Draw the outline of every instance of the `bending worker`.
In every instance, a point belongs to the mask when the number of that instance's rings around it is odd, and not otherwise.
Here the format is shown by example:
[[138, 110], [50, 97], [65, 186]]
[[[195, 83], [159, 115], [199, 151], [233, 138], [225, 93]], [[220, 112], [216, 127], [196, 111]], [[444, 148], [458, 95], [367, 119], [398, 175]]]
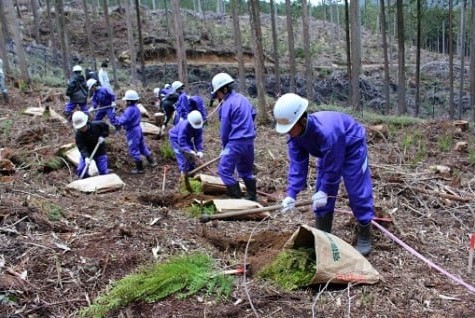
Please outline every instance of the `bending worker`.
[[293, 209], [297, 195], [306, 185], [309, 161], [309, 154], [317, 158], [317, 179], [315, 193], [312, 197], [317, 229], [331, 233], [335, 203], [342, 176], [349, 198], [349, 203], [358, 225], [357, 243], [355, 248], [363, 255], [368, 255], [371, 250], [371, 235], [370, 228], [374, 213], [371, 176], [368, 163], [366, 137], [364, 127], [353, 118], [345, 113], [330, 111], [324, 111], [307, 114], [308, 100], [289, 92], [279, 98], [274, 107], [274, 115], [276, 122], [276, 129], [278, 133], [289, 135], [288, 150], [290, 161], [288, 172], [287, 197], [282, 201], [283, 211], [288, 211]]

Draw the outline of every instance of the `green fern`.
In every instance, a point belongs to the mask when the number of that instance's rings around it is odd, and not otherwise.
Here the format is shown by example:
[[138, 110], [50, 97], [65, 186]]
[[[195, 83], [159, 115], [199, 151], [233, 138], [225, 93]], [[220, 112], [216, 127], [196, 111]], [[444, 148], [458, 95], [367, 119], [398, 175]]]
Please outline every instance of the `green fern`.
[[167, 297], [176, 293], [178, 299], [184, 299], [206, 288], [207, 295], [216, 294], [216, 297], [222, 297], [227, 298], [232, 291], [233, 283], [233, 278], [229, 276], [218, 275], [214, 275], [214, 266], [212, 260], [208, 255], [201, 253], [196, 254], [174, 257], [165, 263], [157, 264], [142, 268], [139, 272], [127, 276], [118, 281], [114, 282], [105, 292], [97, 297], [94, 303], [90, 306], [81, 310], [80, 315], [83, 317], [103, 317], [110, 311], [126, 305], [134, 301], [139, 300], [150, 302], [154, 302]]

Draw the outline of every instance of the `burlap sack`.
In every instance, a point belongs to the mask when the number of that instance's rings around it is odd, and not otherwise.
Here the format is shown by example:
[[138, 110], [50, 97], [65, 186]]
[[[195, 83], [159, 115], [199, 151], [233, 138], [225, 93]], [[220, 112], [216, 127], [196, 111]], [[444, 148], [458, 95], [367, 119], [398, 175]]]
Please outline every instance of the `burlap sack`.
[[352, 246], [336, 236], [306, 225], [302, 225], [284, 245], [284, 249], [311, 248], [315, 248], [316, 262], [316, 271], [309, 285], [329, 282], [339, 284], [355, 283], [372, 284], [377, 283], [380, 279], [380, 275], [373, 267], [366, 258], [357, 251]]

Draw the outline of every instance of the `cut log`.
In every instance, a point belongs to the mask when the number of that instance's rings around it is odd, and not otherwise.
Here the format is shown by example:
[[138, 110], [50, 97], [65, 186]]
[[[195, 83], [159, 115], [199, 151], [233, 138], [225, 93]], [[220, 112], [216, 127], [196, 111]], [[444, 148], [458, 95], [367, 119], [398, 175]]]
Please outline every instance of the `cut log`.
[[383, 137], [387, 138], [389, 133], [389, 130], [387, 125], [380, 124], [380, 125], [367, 126], [370, 139], [371, 138], [379, 139]]
[[[77, 167], [79, 163], [81, 155], [77, 147], [73, 144], [69, 144], [67, 145], [63, 145], [60, 149], [60, 154], [64, 157], [70, 162]], [[93, 160], [89, 166], [89, 168], [88, 172], [90, 176], [94, 176], [98, 174], [98, 170], [95, 161]]]
[[468, 148], [468, 142], [462, 141], [458, 142], [457, 142], [454, 147], [453, 150], [459, 152], [467, 152]]
[[149, 113], [145, 107], [144, 108], [143, 104], [139, 103], [138, 105], [137, 103], [137, 106], [139, 109], [142, 115], [147, 117], [150, 118], [151, 118], [150, 114]]
[[161, 112], [156, 112], [158, 113], [154, 113], [155, 123], [158, 127], [160, 127], [164, 124], [165, 114]]
[[453, 122], [453, 124], [455, 127], [460, 129], [460, 131], [464, 132], [468, 130], [469, 128], [469, 122], [464, 120], [457, 120]]
[[84, 179], [76, 180], [67, 185], [67, 189], [72, 189], [88, 193], [94, 192], [95, 193], [101, 193], [114, 191], [122, 189], [125, 185], [118, 175], [114, 174], [109, 174], [105, 175], [101, 175]]
[[[218, 214], [221, 213], [225, 213], [233, 211], [247, 210], [259, 208], [262, 208], [263, 206], [256, 202], [244, 199], [214, 199], [213, 202], [216, 208]], [[240, 219], [238, 220], [247, 219], [261, 219], [269, 216], [271, 213], [264, 211], [263, 212], [255, 214], [244, 215], [238, 216], [233, 217], [233, 219]]]
[[[200, 174], [195, 178], [201, 181], [201, 185], [203, 193], [206, 194], [226, 194], [227, 192], [227, 188], [219, 177], [202, 174]], [[245, 191], [245, 186], [241, 185], [240, 183], [241, 191]]]
[[57, 120], [66, 125], [68, 125], [68, 121], [61, 115], [54, 110], [48, 107], [49, 108], [37, 107], [30, 107], [23, 111], [24, 114], [35, 116], [51, 116], [49, 117]]
[[141, 124], [141, 126], [143, 134], [161, 135], [161, 129], [158, 127], [150, 123], [142, 121]]

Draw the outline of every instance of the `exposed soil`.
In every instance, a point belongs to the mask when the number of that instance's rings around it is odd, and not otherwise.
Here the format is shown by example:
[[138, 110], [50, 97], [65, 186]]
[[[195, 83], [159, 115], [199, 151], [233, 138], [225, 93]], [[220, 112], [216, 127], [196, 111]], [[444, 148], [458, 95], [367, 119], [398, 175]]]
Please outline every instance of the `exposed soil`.
[[[132, 272], [142, 265], [154, 261], [152, 248], [158, 248], [158, 261], [166, 260], [170, 255], [204, 250], [218, 260], [223, 269], [247, 262], [249, 268], [246, 277], [236, 277], [236, 286], [231, 299], [217, 301], [196, 296], [182, 302], [172, 297], [156, 303], [134, 303], [115, 312], [109, 316], [150, 317], [243, 317], [255, 315], [277, 317], [311, 317], [313, 305], [316, 317], [356, 316], [424, 317], [471, 316], [475, 309], [470, 291], [425, 264], [375, 229], [374, 234], [374, 249], [368, 259], [381, 274], [382, 281], [375, 285], [332, 287], [321, 293], [323, 286], [287, 293], [255, 277], [255, 273], [272, 259], [299, 224], [314, 224], [312, 213], [304, 209], [287, 215], [275, 213], [266, 221], [218, 221], [202, 224], [185, 211], [195, 198], [208, 200], [211, 196], [182, 194], [178, 190], [179, 175], [174, 162], [161, 159], [159, 147], [165, 140], [146, 136], [160, 166], [152, 169], [147, 166], [146, 174], [137, 176], [129, 173], [133, 165], [128, 156], [123, 135], [113, 135], [107, 139], [111, 168], [127, 184], [121, 191], [99, 194], [86, 194], [67, 190], [66, 185], [75, 179], [73, 166], [62, 161], [61, 167], [45, 169], [52, 159], [58, 158], [59, 146], [74, 141], [72, 129], [54, 120], [20, 114], [23, 107], [35, 104], [34, 94], [23, 94], [12, 88], [13, 104], [0, 108], [1, 144], [9, 150], [2, 153], [16, 165], [16, 173], [2, 176], [0, 191], [0, 253], [2, 262], [0, 283], [3, 300], [1, 316], [42, 317], [76, 316], [79, 309], [95, 298], [112, 281]], [[450, 122], [434, 122], [411, 127], [395, 129], [384, 138], [377, 134], [369, 134], [375, 201], [379, 217], [392, 217], [392, 222], [381, 222], [386, 228], [423, 255], [467, 283], [475, 284], [475, 276], [466, 272], [468, 235], [473, 229], [473, 186], [474, 176], [468, 153], [440, 150], [441, 137], [450, 135], [453, 141], [474, 141], [468, 132], [458, 132]], [[260, 126], [256, 146], [256, 159], [259, 190], [270, 193], [274, 197], [258, 196], [262, 204], [271, 205], [284, 193], [287, 167], [285, 138], [276, 134], [270, 126]], [[205, 131], [206, 159], [214, 158], [220, 152], [217, 117], [212, 117]], [[334, 233], [351, 244], [354, 238], [355, 223], [348, 213], [336, 213]], [[428, 169], [433, 164], [448, 165], [453, 171], [446, 175], [437, 174]], [[339, 209], [348, 211], [346, 194], [342, 185], [338, 202]], [[301, 197], [310, 197], [315, 171], [312, 166], [309, 177], [309, 189]], [[169, 167], [166, 179], [166, 192], [162, 192], [163, 166]], [[12, 120], [13, 126], [7, 131], [7, 120]], [[215, 166], [205, 173], [216, 174]], [[59, 211], [60, 215], [53, 219], [53, 211]], [[409, 144], [409, 135], [415, 140]]]

